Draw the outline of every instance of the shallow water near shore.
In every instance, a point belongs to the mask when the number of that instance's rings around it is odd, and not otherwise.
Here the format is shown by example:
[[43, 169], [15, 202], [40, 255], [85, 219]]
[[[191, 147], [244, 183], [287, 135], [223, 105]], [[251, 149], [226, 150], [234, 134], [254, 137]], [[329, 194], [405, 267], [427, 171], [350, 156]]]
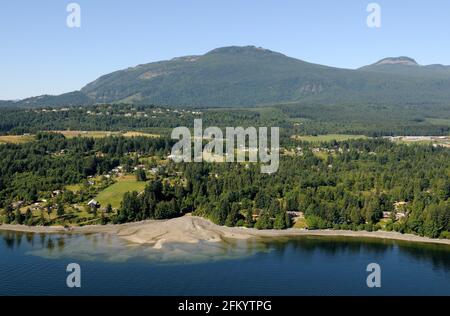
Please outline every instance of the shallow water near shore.
[[[167, 243], [162, 249], [155, 249], [149, 245], [139, 245], [128, 242], [112, 234], [101, 233], [78, 235], [41, 234], [0, 231], [0, 295], [223, 295], [446, 295], [450, 295], [450, 246], [379, 239], [309, 236], [282, 238], [262, 238], [247, 240], [225, 240], [221, 242], [203, 242], [192, 244]], [[82, 273], [82, 288], [70, 289], [66, 287], [67, 265], [72, 262], [79, 263]], [[366, 286], [367, 265], [374, 262], [381, 266], [381, 288], [370, 289]]]

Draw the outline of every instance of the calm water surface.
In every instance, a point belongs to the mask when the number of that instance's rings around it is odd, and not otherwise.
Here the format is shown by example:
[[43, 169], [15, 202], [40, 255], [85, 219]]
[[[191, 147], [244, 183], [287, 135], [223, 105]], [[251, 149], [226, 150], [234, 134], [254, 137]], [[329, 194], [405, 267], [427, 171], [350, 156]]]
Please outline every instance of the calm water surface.
[[[319, 237], [302, 237], [287, 239], [214, 243], [202, 243], [194, 245], [173, 244], [158, 250], [147, 246], [130, 244], [114, 236], [107, 234], [75, 235], [54, 235], [21, 233], [0, 231], [0, 295], [306, 295], [450, 295], [450, 246], [421, 244], [385, 240]], [[82, 284], [81, 289], [70, 289], [66, 287], [67, 265], [74, 262], [81, 266]], [[371, 289], [366, 286], [366, 266], [373, 261], [381, 266], [381, 288]]]

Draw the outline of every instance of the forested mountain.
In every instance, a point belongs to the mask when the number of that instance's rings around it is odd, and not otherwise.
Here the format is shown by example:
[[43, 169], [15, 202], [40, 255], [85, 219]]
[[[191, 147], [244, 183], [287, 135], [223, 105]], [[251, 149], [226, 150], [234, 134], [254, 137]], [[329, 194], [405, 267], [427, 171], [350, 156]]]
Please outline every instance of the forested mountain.
[[0, 101], [0, 106], [9, 107], [29, 107], [52, 106], [56, 107], [61, 106], [87, 105], [93, 104], [95, 102], [83, 93], [79, 91], [71, 92], [56, 96], [50, 95], [44, 95], [36, 97], [32, 97], [21, 100], [15, 101]]
[[439, 79], [444, 80], [450, 78], [450, 66], [440, 65], [441, 64], [427, 65], [423, 66], [418, 64], [414, 59], [408, 57], [402, 56], [403, 57], [386, 58], [379, 61], [374, 64], [362, 67], [358, 70], [367, 71], [386, 74], [393, 75], [401, 75], [409, 77], [415, 77], [429, 79]]
[[233, 46], [215, 49], [203, 55], [181, 57], [170, 60], [140, 65], [111, 73], [103, 76], [85, 86], [79, 91], [54, 97], [48, 96], [37, 97], [15, 102], [0, 102], [4, 105], [27, 106], [81, 105], [95, 103], [114, 103], [118, 102], [180, 106], [231, 106], [236, 107], [295, 102], [299, 104], [309, 102], [339, 104], [343, 103], [444, 104], [450, 99], [450, 68], [442, 65], [420, 66], [413, 60], [405, 57], [385, 59], [373, 65], [354, 70], [334, 68], [310, 63], [286, 56], [280, 53], [252, 46], [240, 47]]

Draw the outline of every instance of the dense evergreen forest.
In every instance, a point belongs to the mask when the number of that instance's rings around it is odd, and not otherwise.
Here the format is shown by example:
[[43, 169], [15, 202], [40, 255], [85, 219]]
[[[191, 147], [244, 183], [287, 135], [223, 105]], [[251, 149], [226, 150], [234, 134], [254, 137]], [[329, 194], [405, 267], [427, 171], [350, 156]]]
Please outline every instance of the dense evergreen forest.
[[398, 105], [344, 104], [340, 105], [302, 104], [277, 105], [268, 107], [233, 109], [220, 108], [210, 109], [180, 108], [138, 105], [116, 104], [114, 105], [93, 105], [81, 107], [21, 109], [15, 108], [0, 108], [0, 135], [20, 135], [26, 133], [36, 134], [41, 131], [68, 130], [127, 131], [135, 130], [161, 133], [169, 136], [170, 129], [179, 126], [193, 127], [193, 119], [201, 118], [205, 126], [279, 126], [286, 136], [295, 134], [310, 135], [335, 133], [364, 135], [372, 137], [406, 135], [450, 135], [450, 107], [441, 105]]
[[[0, 145], [0, 205], [3, 221], [8, 223], [51, 224], [35, 213], [15, 210], [14, 204], [19, 200], [28, 205], [43, 199], [50, 200], [54, 190], [64, 190], [65, 186], [80, 183], [90, 177], [103, 175], [120, 166], [127, 172], [133, 172], [133, 167], [141, 165], [143, 157], [160, 161], [158, 171], [146, 185], [144, 190], [126, 193], [119, 208], [114, 212], [108, 204], [103, 215], [93, 209], [92, 218], [100, 220], [102, 224], [175, 217], [189, 212], [206, 217], [221, 225], [254, 227], [260, 229], [283, 229], [293, 226], [292, 218], [301, 214], [308, 229], [326, 228], [364, 230], [393, 230], [433, 237], [448, 238], [450, 229], [450, 149], [435, 146], [396, 144], [384, 139], [368, 139], [314, 144], [284, 138], [279, 171], [272, 175], [262, 174], [257, 163], [188, 163], [176, 164], [166, 159], [174, 142], [167, 138], [129, 137], [79, 138], [68, 139], [57, 133], [37, 133], [36, 140], [27, 143]], [[65, 211], [72, 203], [85, 202], [93, 196], [75, 195], [67, 191], [56, 198], [54, 207], [58, 220], [67, 220]], [[137, 172], [139, 181], [144, 181], [147, 175]]]
[[360, 134], [372, 137], [406, 135], [449, 135], [450, 131], [450, 107], [434, 104], [412, 104], [407, 106], [387, 104], [383, 105], [365, 104], [357, 104], [327, 105], [315, 104], [305, 105], [291, 104], [278, 107], [292, 122], [298, 122], [294, 128], [296, 134], [304, 134], [308, 135], [336, 133], [341, 134]]
[[[272, 175], [262, 175], [256, 165], [220, 164], [203, 164], [193, 163], [182, 166], [188, 184], [183, 188], [179, 188], [178, 195], [184, 197], [174, 201], [183, 212], [185, 207], [195, 210], [195, 214], [207, 217], [221, 225], [244, 225], [261, 229], [282, 229], [292, 226], [287, 212], [303, 212], [308, 220], [309, 228], [328, 228], [362, 230], [377, 230], [382, 228], [434, 237], [449, 237], [450, 223], [450, 151], [446, 149], [423, 146], [394, 145], [386, 141], [378, 140], [364, 141], [322, 144], [329, 154], [324, 158], [318, 158], [307, 144], [303, 144], [301, 155], [285, 155], [281, 161], [279, 171]], [[383, 217], [383, 212], [390, 212], [390, 219], [384, 227], [380, 222]], [[405, 209], [401, 210], [394, 208], [395, 202], [405, 202]], [[402, 212], [408, 215], [396, 222], [396, 214]], [[252, 219], [254, 214], [258, 215], [256, 222]]]

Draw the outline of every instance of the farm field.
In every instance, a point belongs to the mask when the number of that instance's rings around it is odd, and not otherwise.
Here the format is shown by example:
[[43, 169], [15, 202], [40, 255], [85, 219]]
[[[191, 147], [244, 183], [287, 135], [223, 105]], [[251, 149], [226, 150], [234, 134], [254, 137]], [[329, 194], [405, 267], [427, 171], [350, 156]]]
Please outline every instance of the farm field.
[[140, 136], [149, 137], [157, 138], [161, 136], [160, 135], [151, 133], [147, 133], [134, 131], [129, 131], [127, 132], [122, 134], [122, 136], [127, 137], [136, 137]]
[[101, 131], [55, 131], [56, 133], [60, 133], [64, 135], [66, 138], [85, 137], [99, 138], [111, 136], [138, 137], [136, 136], [152, 137], [156, 138], [160, 136], [157, 134], [153, 134], [133, 131], [123, 132]]
[[100, 203], [101, 207], [106, 207], [107, 204], [110, 203], [114, 209], [119, 208], [123, 197], [125, 193], [135, 191], [139, 192], [143, 191], [145, 187], [148, 182], [141, 182], [137, 181], [135, 175], [128, 175], [117, 178], [117, 182], [100, 192], [95, 198], [96, 201]]
[[34, 136], [32, 135], [9, 135], [5, 136], [0, 136], [0, 144], [19, 144], [27, 142], [34, 140]]
[[362, 135], [357, 135], [337, 134], [325, 134], [327, 135], [307, 136], [294, 135], [291, 137], [297, 140], [311, 142], [328, 142], [333, 140], [338, 141], [343, 141], [355, 139], [366, 139], [369, 137]]
[[[121, 132], [99, 131], [54, 131], [52, 132], [63, 134], [66, 138], [71, 139], [77, 137], [84, 137], [101, 138], [111, 136], [137, 137], [142, 136], [142, 137], [159, 138], [161, 135], [153, 133], [148, 133], [133, 131]], [[20, 144], [32, 141], [35, 139], [35, 135], [6, 135], [4, 136], [0, 136], [0, 144]]]

